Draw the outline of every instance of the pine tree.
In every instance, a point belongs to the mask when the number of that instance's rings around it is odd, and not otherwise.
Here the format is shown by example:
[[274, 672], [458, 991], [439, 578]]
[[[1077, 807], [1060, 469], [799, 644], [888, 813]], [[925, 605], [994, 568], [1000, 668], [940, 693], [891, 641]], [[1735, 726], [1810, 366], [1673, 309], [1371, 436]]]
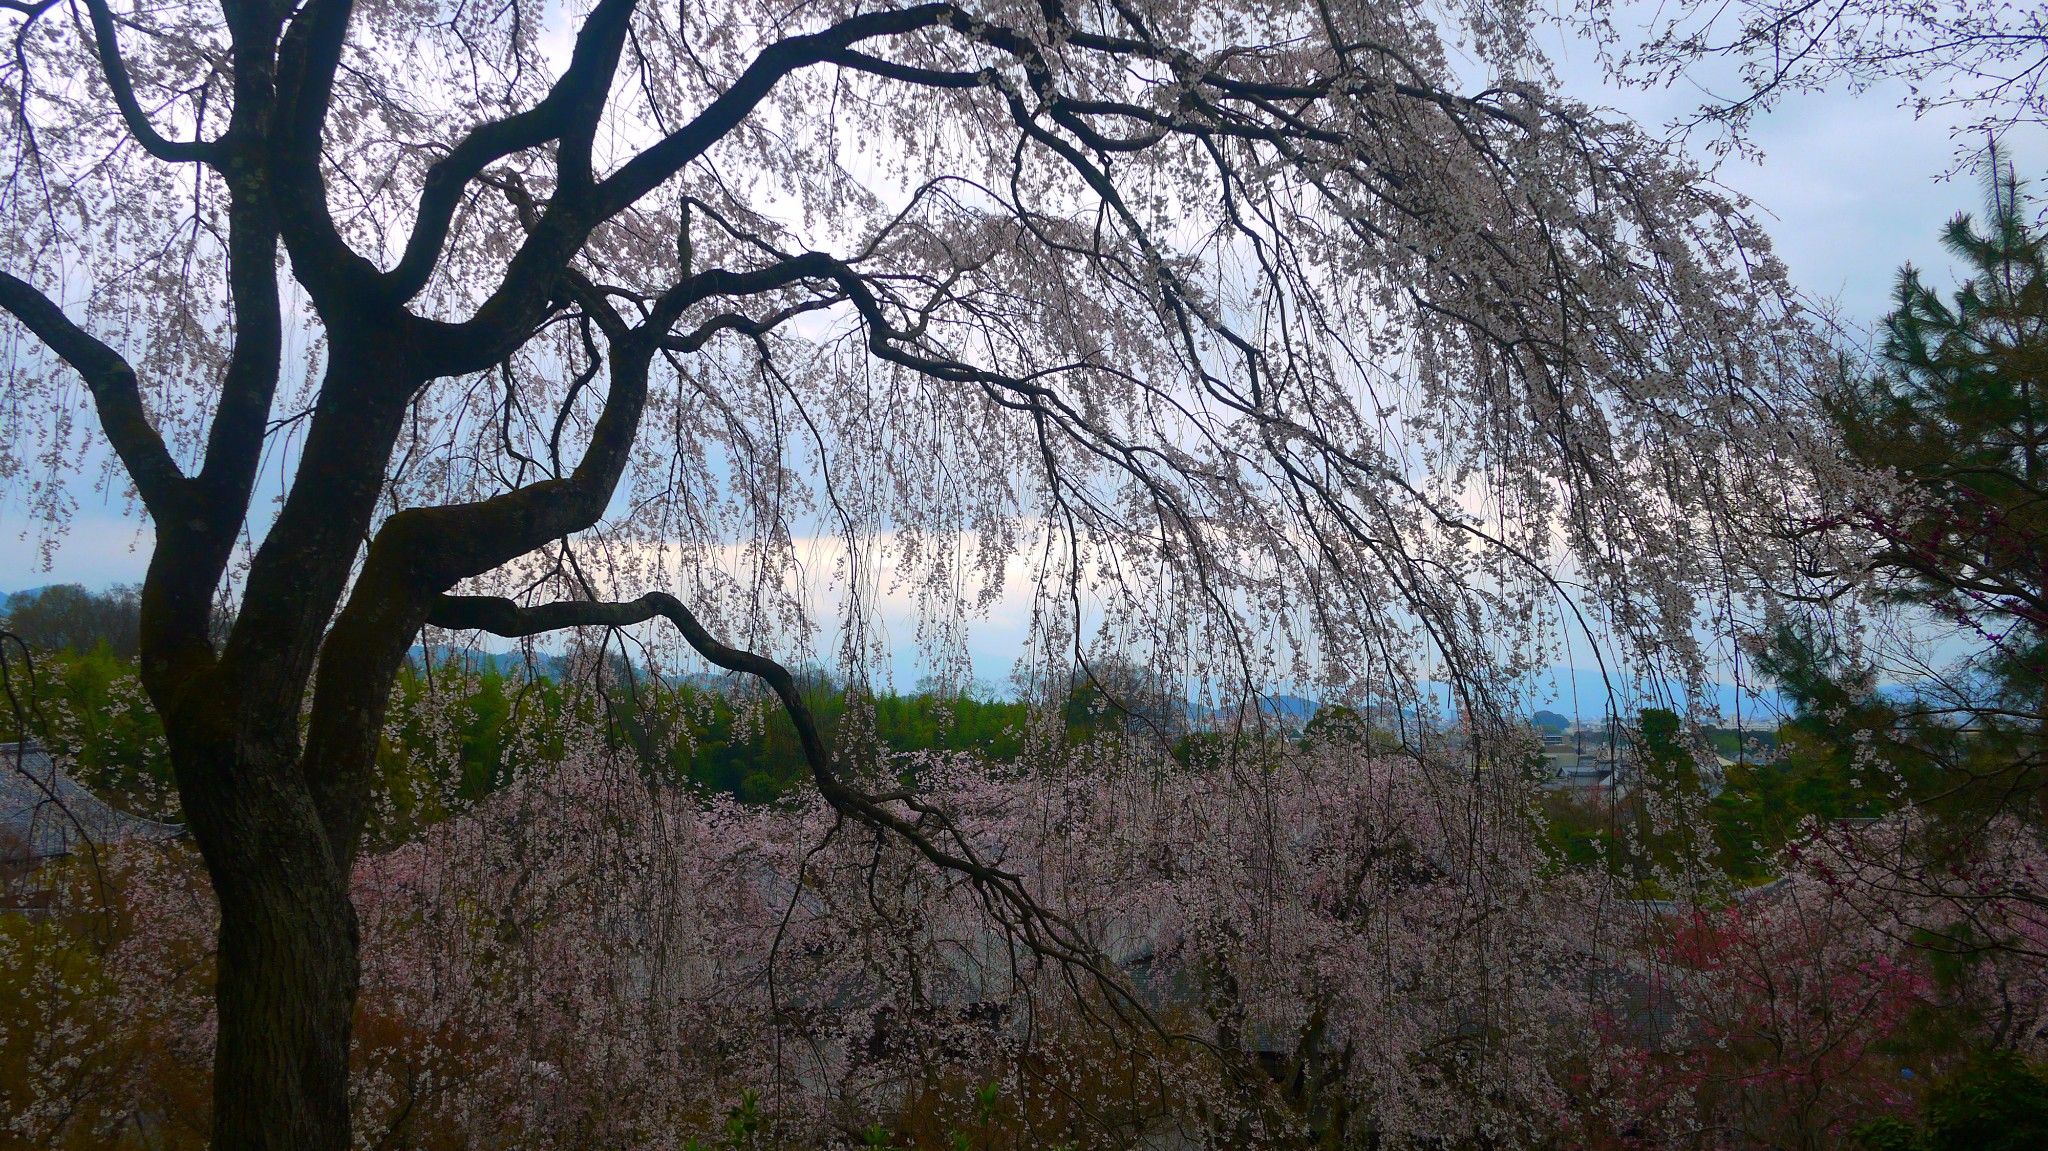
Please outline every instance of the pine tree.
[[[1978, 821], [1995, 813], [2027, 813], [2041, 825], [2048, 710], [2048, 231], [2032, 226], [2024, 185], [1994, 147], [1989, 158], [1983, 221], [1960, 213], [1943, 229], [1943, 244], [1967, 270], [1964, 282], [1946, 297], [1909, 264], [1901, 272], [1872, 366], [1847, 373], [1825, 404], [1852, 462], [1897, 480], [1878, 495], [1859, 496], [1819, 526], [1860, 533], [1867, 546], [1867, 571], [1882, 598], [1956, 626], [1971, 650], [1956, 674], [1891, 692], [1878, 670], [1826, 636], [1826, 627], [1790, 627], [1778, 633], [1759, 665], [1800, 708], [1792, 729], [1811, 762], [1779, 769], [1814, 772], [1852, 790], [1856, 815], [1908, 799], [1946, 813], [1963, 840]], [[1848, 814], [1827, 804], [1788, 816]]]
[[1873, 566], [1891, 594], [1937, 611], [1977, 634], [1987, 655], [1980, 668], [2003, 706], [2039, 718], [2042, 708], [2044, 638], [2048, 638], [2048, 233], [2030, 228], [2022, 184], [1992, 151], [1984, 228], [1962, 213], [1944, 229], [1943, 243], [1971, 272], [1949, 303], [1908, 264], [1895, 291], [1896, 309], [1885, 319], [1880, 370], [1850, 382], [1830, 405], [1851, 455], [1867, 466], [1894, 469], [1902, 485], [1894, 497], [1856, 510], [1855, 518], [1879, 540]]

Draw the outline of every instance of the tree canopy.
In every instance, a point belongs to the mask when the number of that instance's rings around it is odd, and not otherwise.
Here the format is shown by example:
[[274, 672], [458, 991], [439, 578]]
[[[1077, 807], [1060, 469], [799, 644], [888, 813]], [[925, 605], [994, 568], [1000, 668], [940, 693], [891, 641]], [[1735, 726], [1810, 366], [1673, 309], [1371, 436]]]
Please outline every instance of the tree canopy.
[[138, 655], [139, 611], [137, 588], [118, 586], [99, 593], [70, 584], [49, 586], [15, 594], [8, 599], [0, 625], [34, 648], [51, 651], [68, 649], [84, 653], [104, 644], [116, 657], [132, 660]]

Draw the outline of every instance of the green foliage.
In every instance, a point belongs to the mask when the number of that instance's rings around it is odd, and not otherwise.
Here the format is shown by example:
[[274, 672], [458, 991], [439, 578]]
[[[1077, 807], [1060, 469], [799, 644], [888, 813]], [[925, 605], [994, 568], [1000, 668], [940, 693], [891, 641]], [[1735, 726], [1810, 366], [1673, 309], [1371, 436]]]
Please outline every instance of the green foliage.
[[[1675, 867], [1683, 857], [1703, 855], [1740, 886], [1772, 878], [1778, 852], [1803, 834], [1810, 822], [1877, 817], [1910, 800], [1943, 797], [1949, 776], [1929, 749], [1938, 743], [1947, 754], [1965, 758], [1984, 750], [1935, 724], [1907, 733], [1896, 709], [1838, 665], [1824, 665], [1795, 639], [1778, 643], [1762, 663], [1803, 706], [1774, 736], [1770, 757], [1730, 759], [1716, 789], [1702, 779], [1690, 737], [1674, 713], [1658, 708], [1640, 712], [1634, 748], [1644, 789], [1672, 799], [1699, 803], [1711, 843], [1697, 843], [1693, 826], [1652, 820], [1640, 791], [1615, 801], [1553, 792], [1542, 801], [1543, 830], [1551, 857], [1564, 867], [1598, 867], [1646, 883], [1657, 869]], [[1857, 743], [1843, 732], [1892, 732], [1892, 738]], [[1887, 754], [1873, 757], [1858, 750], [1875, 746]]]
[[1083, 741], [1108, 733], [1122, 733], [1169, 742], [1188, 732], [1188, 704], [1164, 678], [1140, 664], [1119, 657], [1099, 657], [1073, 669], [1062, 713], [1070, 740]]
[[1682, 792], [1697, 792], [1701, 786], [1697, 760], [1677, 714], [1665, 708], [1650, 708], [1640, 711], [1637, 735], [1636, 757], [1644, 778], [1654, 785]]
[[1870, 1151], [2027, 1151], [2048, 1146], [2048, 1078], [2017, 1053], [2007, 1050], [1982, 1051], [1935, 1083], [1924, 1102], [1922, 1123], [1918, 1127], [1889, 1116], [1860, 1125], [1854, 1133], [1857, 1143]]
[[1881, 699], [1868, 669], [1851, 666], [1810, 631], [1790, 628], [1776, 636], [1766, 670], [1780, 679], [1815, 733], [1885, 764], [1917, 799], [1939, 794], [1950, 812], [1994, 805], [2014, 811], [2043, 793], [2041, 734], [2048, 691], [2048, 489], [2048, 232], [2034, 229], [2024, 189], [1993, 153], [1983, 221], [1959, 214], [1942, 233], [1945, 247], [1970, 270], [1968, 278], [1947, 300], [1909, 266], [1901, 271], [1875, 371], [1848, 374], [1827, 403], [1850, 457], [1869, 468], [1894, 470], [1902, 482], [1895, 492], [1847, 508], [1843, 524], [1873, 541], [1872, 568], [1892, 599], [1927, 610], [1977, 639], [1977, 650], [1956, 685], [1969, 702], [1958, 715], [1923, 715]]
[[953, 1127], [947, 1134], [948, 1151], [990, 1151], [997, 1146], [997, 1122], [1001, 1115], [1001, 1085], [994, 1081], [971, 1087], [968, 1103], [972, 1130]]
[[[375, 814], [368, 832], [372, 851], [395, 844], [504, 786], [521, 766], [559, 762], [569, 730], [604, 730], [654, 778], [760, 803], [773, 802], [809, 778], [795, 729], [779, 706], [718, 685], [667, 682], [615, 667], [600, 690], [486, 662], [442, 657], [401, 669], [376, 762]], [[161, 722], [140, 687], [135, 661], [103, 643], [80, 650], [63, 647], [35, 650], [33, 698], [23, 668], [9, 667], [24, 701], [24, 725], [0, 713], [0, 739], [33, 738], [50, 747], [73, 776], [119, 808], [161, 819], [179, 819], [177, 792]], [[874, 740], [889, 751], [971, 751], [1005, 763], [1024, 754], [1030, 705], [945, 694], [890, 695], [870, 697]], [[836, 737], [849, 709], [847, 693], [819, 677], [813, 677], [813, 708], [829, 740]]]
[[1705, 801], [1709, 787], [1701, 771], [1700, 750], [1676, 713], [1664, 708], [1642, 709], [1633, 741], [1634, 771], [1643, 802], [1628, 804], [1632, 824], [1629, 837], [1634, 853], [1645, 862], [1639, 868], [1645, 881], [1657, 870], [1686, 870], [1705, 862], [1699, 826], [1691, 816]]
[[896, 751], [935, 749], [954, 751], [976, 750], [1001, 763], [1013, 761], [1023, 754], [1029, 707], [1015, 702], [977, 700], [971, 697], [924, 694], [904, 696], [891, 693], [872, 698], [876, 734], [883, 744]]
[[[2043, 731], [2048, 729], [2048, 454], [2048, 231], [2036, 230], [2022, 186], [1993, 152], [1982, 223], [1960, 214], [1943, 230], [1943, 244], [1970, 274], [1946, 300], [1909, 266], [1901, 271], [1875, 372], [1849, 376], [1829, 399], [1829, 410], [1853, 460], [1868, 467], [1894, 470], [1902, 482], [1894, 494], [1850, 509], [1848, 524], [1874, 540], [1873, 568], [1891, 599], [1947, 619], [1979, 642], [1953, 685], [1962, 701], [1937, 708], [1883, 692], [1872, 669], [1832, 646], [1818, 627], [1780, 630], [1760, 663], [1799, 705], [1778, 764], [1746, 772], [1727, 798], [1728, 839], [1769, 848], [1784, 842], [1794, 818], [1875, 816], [1909, 803], [1939, 817], [1923, 849], [1931, 859], [1960, 844], [1994, 811], [2043, 821]], [[1924, 1101], [1921, 1127], [1884, 1119], [1858, 1129], [1861, 1144], [1884, 1151], [1950, 1151], [2048, 1146], [2048, 1082], [2018, 1055], [1996, 1050], [1979, 1054], [1936, 1082]], [[1920, 933], [1937, 984], [1948, 990], [1968, 980], [1987, 943], [1959, 924], [1946, 933]], [[1723, 848], [1752, 870], [1760, 861], [1725, 844]], [[1942, 1021], [1951, 1033], [1965, 1020]]]
[[1726, 768], [1723, 788], [1708, 804], [1708, 818], [1713, 828], [1719, 864], [1737, 881], [1752, 883], [1769, 877], [1776, 853], [1799, 836], [1808, 821], [1877, 817], [1897, 804], [1894, 777], [1876, 765], [1856, 759], [1854, 745], [1840, 739], [1823, 714], [1809, 707], [1780, 729], [1774, 758], [1762, 762], [1740, 761]]
[[1564, 792], [1552, 792], [1545, 796], [1541, 805], [1541, 825], [1547, 852], [1555, 863], [1567, 869], [1585, 869], [1606, 868], [1619, 856], [1616, 831], [1605, 805], [1581, 801]]
[[1756, 662], [1797, 706], [1795, 716], [1780, 729], [1775, 759], [1730, 769], [1727, 789], [1714, 802], [1714, 818], [1725, 865], [1743, 877], [1758, 878], [1772, 854], [1796, 835], [1802, 821], [1876, 818], [1910, 803], [1945, 819], [1946, 825], [1965, 829], [1995, 809], [2027, 814], [2026, 796], [2040, 796], [2041, 766], [2037, 723], [2011, 723], [1994, 702], [1986, 710], [1965, 709], [1961, 718], [1947, 708], [1928, 708], [1883, 694], [1870, 667], [1854, 663], [1807, 628], [1783, 628]]
[[1363, 746], [1375, 753], [1392, 754], [1402, 749], [1402, 740], [1395, 734], [1374, 726], [1354, 708], [1339, 704], [1319, 705], [1303, 729], [1302, 742], [1304, 747], [1314, 744], [1335, 742]]
[[[24, 736], [42, 743], [58, 756], [67, 772], [115, 806], [153, 818], [178, 820], [177, 792], [161, 721], [139, 686], [134, 663], [102, 643], [82, 651], [63, 649], [39, 652], [34, 658], [34, 699], [22, 699], [24, 725], [8, 709], [0, 708], [0, 738], [11, 742]], [[26, 668], [18, 665], [8, 668], [17, 692], [28, 695]]]
[[1868, 466], [1897, 469], [1907, 486], [1896, 500], [1863, 510], [1867, 524], [1888, 545], [1878, 560], [1900, 597], [1942, 610], [1975, 627], [1991, 642], [1994, 679], [2026, 704], [2038, 705], [2043, 678], [2043, 624], [2048, 622], [2048, 505], [2039, 497], [2048, 474], [2048, 234], [2032, 231], [2021, 187], [1993, 154], [1983, 232], [1967, 214], [1955, 217], [1943, 232], [1943, 245], [1970, 269], [1971, 276], [1947, 302], [1908, 265], [1895, 290], [1896, 308], [1885, 321], [1881, 371], [1849, 381], [1832, 399], [1833, 414], [1851, 454]]
[[[653, 778], [755, 803], [772, 803], [809, 779], [796, 729], [778, 706], [746, 685], [666, 680], [620, 664], [608, 669], [599, 686], [566, 684], [537, 670], [441, 653], [400, 669], [378, 755], [370, 849], [391, 846], [506, 785], [521, 766], [559, 761], [568, 731], [602, 729]], [[79, 780], [119, 807], [157, 818], [179, 819], [176, 788], [160, 721], [139, 686], [134, 656], [104, 641], [85, 647], [35, 647], [37, 680], [25, 732], [49, 746]], [[888, 752], [972, 752], [1003, 763], [1020, 761], [1026, 751], [1032, 705], [943, 692], [883, 693], [864, 698], [863, 733]], [[1246, 740], [1187, 732], [1179, 708], [1139, 673], [1113, 660], [1103, 666], [1117, 684], [1116, 697], [1175, 735], [1180, 757], [1244, 752]], [[1137, 720], [1110, 707], [1099, 683], [1077, 681], [1069, 739], [1079, 741], [1121, 732]], [[849, 692], [814, 672], [807, 683], [813, 711], [829, 743], [837, 739], [849, 713]], [[133, 594], [121, 588], [104, 594], [60, 586], [28, 602], [123, 604], [134, 615]], [[11, 717], [0, 716], [0, 739], [22, 736]]]
[[993, 1122], [996, 1116], [1000, 1097], [1000, 1085], [994, 1082], [990, 1082], [977, 1087], [974, 1092], [974, 1111], [976, 1123], [984, 1126]]
[[1995, 1051], [1982, 1054], [1936, 1085], [1927, 1104], [1926, 1143], [1929, 1151], [2022, 1151], [2048, 1146], [2048, 1081], [2013, 1051]]
[[728, 1111], [724, 1126], [724, 1146], [732, 1148], [745, 1148], [755, 1146], [767, 1127], [767, 1121], [761, 1109], [759, 1092], [751, 1088], [743, 1089], [740, 1100]]
[[132, 585], [116, 585], [103, 592], [94, 592], [75, 584], [55, 585], [16, 594], [9, 603], [1, 627], [18, 635], [30, 648], [43, 652], [87, 652], [104, 646], [120, 659], [133, 660], [139, 651], [139, 590]]
[[742, 1151], [766, 1146], [770, 1121], [761, 1106], [760, 1092], [752, 1088], [744, 1088], [737, 1102], [727, 1110], [719, 1137], [715, 1143], [707, 1144], [695, 1137], [688, 1138], [683, 1142], [684, 1151]]
[[1851, 530], [1871, 546], [1871, 568], [1889, 598], [1947, 621], [1976, 640], [1974, 654], [1952, 671], [1939, 703], [1885, 691], [1868, 659], [1842, 649], [1819, 623], [1782, 627], [1757, 662], [1798, 706], [1775, 762], [1734, 769], [1713, 814], [1725, 864], [1742, 879], [1757, 879], [1804, 819], [1872, 818], [1911, 803], [1938, 817], [1932, 836], [1966, 837], [1994, 812], [2048, 820], [2048, 761], [2041, 741], [2048, 724], [2048, 491], [2048, 233], [2034, 229], [2023, 189], [1994, 153], [1983, 220], [1960, 214], [1947, 225], [1942, 241], [1970, 274], [1947, 299], [1909, 266], [1901, 271], [1877, 363], [1867, 372], [1849, 372], [1827, 399], [1827, 409], [1853, 461], [1898, 475], [1898, 488], [1847, 506], [1830, 526]]
[[1717, 727], [1703, 727], [1701, 733], [1709, 747], [1722, 757], [1736, 761], [1766, 758], [1775, 750], [1776, 739], [1773, 733]]
[[1913, 1126], [1893, 1116], [1882, 1116], [1857, 1127], [1852, 1134], [1856, 1145], [1868, 1151], [1918, 1151], [1921, 1145], [1919, 1135]]
[[1629, 786], [1617, 796], [1578, 797], [1562, 791], [1546, 794], [1541, 811], [1543, 832], [1551, 858], [1565, 868], [1600, 868], [1630, 881], [1640, 898], [1662, 898], [1670, 895], [1661, 877], [1684, 869], [1702, 853], [1698, 827], [1681, 814], [1704, 803], [1707, 788], [1694, 747], [1694, 738], [1676, 714], [1664, 708], [1643, 709], [1627, 742], [1633, 766], [1626, 771]]
[[[618, 749], [634, 757], [650, 778], [734, 796], [748, 803], [771, 803], [808, 780], [808, 768], [793, 724], [773, 701], [720, 685], [666, 681], [620, 665], [611, 667], [597, 688], [457, 659], [401, 670], [380, 763], [380, 794], [399, 837], [415, 824], [445, 817], [447, 806], [470, 803], [505, 785], [519, 765], [559, 760], [564, 732], [573, 727], [606, 731]], [[1029, 705], [940, 694], [892, 695], [869, 696], [874, 740], [887, 751], [973, 751], [1004, 763], [1023, 755]], [[850, 709], [847, 692], [815, 674], [808, 683], [811, 707], [829, 743], [837, 738]]]

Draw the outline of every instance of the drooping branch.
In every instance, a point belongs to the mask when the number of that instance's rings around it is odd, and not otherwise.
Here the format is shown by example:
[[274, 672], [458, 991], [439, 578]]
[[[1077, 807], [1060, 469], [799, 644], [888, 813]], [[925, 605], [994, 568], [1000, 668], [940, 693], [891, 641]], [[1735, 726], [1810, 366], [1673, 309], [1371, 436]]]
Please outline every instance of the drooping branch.
[[504, 638], [521, 638], [570, 628], [587, 626], [628, 627], [660, 617], [669, 620], [700, 655], [717, 667], [758, 677], [776, 693], [796, 726], [807, 762], [828, 800], [841, 789], [817, 724], [792, 675], [779, 663], [767, 657], [725, 645], [712, 636], [681, 601], [666, 593], [652, 592], [630, 602], [592, 602], [562, 601], [527, 607], [503, 597], [442, 595], [435, 600], [427, 620], [431, 625], [451, 630], [486, 631]]
[[187, 481], [144, 410], [134, 370], [122, 356], [68, 318], [58, 306], [29, 283], [0, 270], [0, 304], [81, 376], [93, 398], [105, 434], [126, 468], [148, 511], [160, 522], [182, 513]]
[[[1415, 616], [1457, 673], [1462, 613], [1488, 589], [1409, 539], [1454, 507], [1409, 490], [1338, 370], [1296, 362], [1324, 334], [1339, 343], [1349, 273], [1323, 270], [1379, 260], [1387, 281], [1414, 293], [1455, 373], [1459, 334], [1494, 324], [1506, 342], [1547, 336], [1550, 298], [1601, 284], [1535, 277], [1560, 248], [1516, 244], [1526, 214], [1500, 146], [1511, 101], [1458, 101], [1312, 14], [1279, 14], [1280, 44], [1176, 46], [1185, 32], [1117, 0], [1076, 27], [1052, 0], [1010, 30], [971, 17], [955, 3], [808, 16], [736, 8], [700, 14], [738, 32], [711, 45], [629, 0], [592, 0], [566, 71], [509, 9], [510, 35], [415, 25], [421, 51], [452, 39], [488, 58], [469, 76], [384, 76], [392, 25], [350, 36], [351, 0], [223, 0], [234, 36], [233, 126], [190, 128], [183, 110], [208, 108], [218, 64], [188, 104], [157, 102], [191, 59], [168, 24], [119, 56], [111, 0], [85, 0], [102, 35], [71, 48], [62, 76], [105, 71], [119, 89], [104, 109], [81, 103], [78, 130], [114, 141], [123, 165], [95, 187], [150, 234], [127, 172], [161, 173], [172, 134], [213, 135], [226, 185], [228, 293], [187, 313], [213, 317], [234, 348], [155, 343], [198, 366], [184, 403], [160, 414], [202, 425], [218, 385], [204, 468], [189, 482], [168, 465], [192, 517], [159, 517], [149, 596], [180, 588], [179, 619], [202, 622], [224, 550], [248, 522], [251, 481], [277, 399], [279, 240], [318, 311], [325, 359], [318, 394], [283, 443], [293, 486], [242, 583], [239, 633], [212, 674], [159, 676], [199, 706], [165, 709], [230, 900], [296, 883], [275, 905], [318, 911], [299, 955], [353, 962], [355, 938], [344, 900], [393, 679], [425, 622], [506, 634], [669, 620], [713, 664], [764, 681], [790, 714], [822, 798], [876, 842], [906, 845], [1039, 955], [1118, 984], [1084, 934], [1033, 899], [1056, 888], [914, 792], [852, 767], [775, 660], [720, 644], [676, 598], [543, 605], [444, 594], [603, 522], [653, 400], [648, 356], [702, 350], [725, 334], [759, 347], [762, 404], [740, 403], [745, 364], [713, 355], [702, 373], [678, 366], [673, 452], [643, 441], [640, 459], [674, 468], [641, 522], [718, 537], [749, 512], [781, 533], [794, 505], [757, 498], [795, 472], [782, 392], [810, 430], [825, 491], [851, 538], [866, 528], [839, 497], [875, 476], [901, 480], [866, 506], [904, 521], [985, 526], [992, 572], [1044, 509], [1049, 549], [1063, 520], [1079, 657], [1084, 531], [1104, 545], [1108, 578], [1173, 580], [1162, 639], [1193, 648], [1221, 621], [1250, 696], [1256, 655], [1244, 639], [1273, 610], [1316, 612], [1318, 634], [1365, 633], [1375, 612]], [[274, 961], [223, 966], [224, 1113], [261, 1094], [271, 1067], [318, 1070], [333, 1147], [345, 1146], [348, 962], [280, 983]], [[913, 197], [890, 222], [894, 190], [850, 188], [799, 229], [777, 225], [780, 195], [814, 183], [811, 117], [842, 139], [849, 125], [876, 125], [903, 178], [974, 189], [942, 203]], [[148, 432], [132, 373], [116, 354], [78, 337], [78, 355], [118, 443], [121, 418]], [[431, 382], [505, 367], [506, 414], [480, 431]], [[547, 412], [528, 410], [514, 366], [542, 374], [576, 364], [553, 332], [582, 323], [587, 357], [568, 380], [538, 386], [559, 407], [540, 467]], [[1601, 199], [1607, 175], [1531, 153], [1528, 184], [1574, 204]], [[671, 190], [686, 204], [756, 223], [691, 252], [687, 207], [678, 253], [664, 207]], [[420, 455], [393, 446], [446, 435], [449, 483], [411, 507]], [[858, 72], [859, 121], [838, 100], [773, 104], [776, 92]], [[834, 321], [765, 339], [778, 325], [824, 309], [859, 313], [873, 395], [862, 396], [857, 337]], [[322, 1001], [333, 1006], [274, 1058], [269, 1036], [284, 1034], [268, 1005]], [[1267, 314], [1235, 304], [1227, 263], [1256, 247]], [[653, 144], [598, 183], [589, 147], [601, 121], [620, 143]], [[1448, 414], [1520, 447], [1508, 404]], [[610, 389], [575, 470], [562, 462], [565, 426], [580, 440], [593, 386]], [[805, 342], [828, 348], [812, 373], [785, 372], [777, 349]], [[95, 298], [149, 301], [161, 281], [97, 285]], [[520, 196], [512, 219], [469, 207], [486, 187]], [[1393, 669], [1409, 619], [1365, 639]], [[621, 43], [633, 43], [645, 100], [622, 95]], [[485, 300], [468, 323], [415, 316], [455, 300]], [[1211, 190], [1250, 203], [1224, 209], [1242, 241], [1219, 229]], [[722, 434], [730, 471], [693, 453]], [[1335, 668], [1363, 648], [1334, 642], [1319, 657]], [[1440, 161], [1470, 179], [1410, 180]], [[928, 150], [910, 130], [923, 116], [942, 132]], [[765, 202], [729, 177], [757, 167]], [[732, 484], [732, 502], [676, 497]], [[804, 251], [867, 235], [839, 257]], [[211, 274], [186, 279], [194, 299], [219, 285]], [[462, 456], [461, 436], [485, 445], [481, 462]]]
[[[1021, 875], [986, 862], [956, 822], [944, 810], [906, 789], [878, 793], [865, 791], [840, 776], [815, 717], [792, 674], [775, 659], [724, 644], [712, 635], [681, 600], [664, 592], [651, 592], [631, 601], [559, 601], [525, 607], [505, 597], [443, 595], [434, 600], [426, 622], [448, 630], [485, 632], [505, 638], [521, 638], [577, 627], [629, 627], [661, 617], [672, 624], [699, 655], [716, 667], [758, 678], [773, 691], [793, 724], [820, 796], [843, 816], [899, 839], [931, 863], [973, 882], [987, 911], [1031, 953], [1088, 973], [1109, 996], [1114, 1010], [1165, 1035], [1165, 1029], [1116, 977], [1113, 965], [1072, 920], [1040, 904]], [[891, 809], [899, 804], [909, 815]]]

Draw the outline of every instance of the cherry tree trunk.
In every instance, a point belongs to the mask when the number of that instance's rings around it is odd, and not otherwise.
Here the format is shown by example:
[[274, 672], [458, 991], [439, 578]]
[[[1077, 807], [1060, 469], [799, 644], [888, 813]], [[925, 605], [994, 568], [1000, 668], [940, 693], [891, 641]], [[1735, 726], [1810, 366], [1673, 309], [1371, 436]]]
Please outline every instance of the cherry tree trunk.
[[208, 867], [220, 912], [216, 984], [217, 1026], [213, 1097], [213, 1146], [221, 1151], [343, 1151], [350, 1146], [349, 1077], [350, 1032], [359, 979], [359, 935], [342, 854], [332, 850], [300, 771], [300, 757], [281, 751], [251, 750], [245, 742], [173, 740], [188, 747], [177, 759], [186, 785], [186, 814]]

